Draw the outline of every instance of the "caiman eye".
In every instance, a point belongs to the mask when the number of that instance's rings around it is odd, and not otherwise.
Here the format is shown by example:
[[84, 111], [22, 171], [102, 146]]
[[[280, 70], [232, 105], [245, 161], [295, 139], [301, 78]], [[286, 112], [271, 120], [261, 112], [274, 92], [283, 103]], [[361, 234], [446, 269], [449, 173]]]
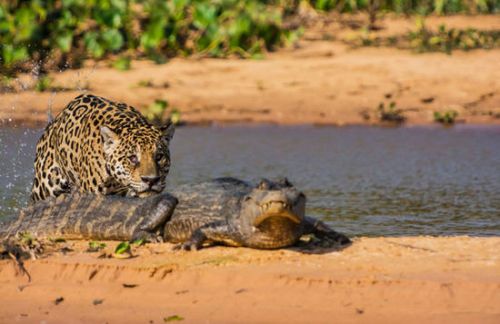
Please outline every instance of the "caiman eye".
[[131, 163], [135, 165], [138, 164], [139, 160], [138, 162], [138, 157], [135, 155], [130, 155], [128, 158]]

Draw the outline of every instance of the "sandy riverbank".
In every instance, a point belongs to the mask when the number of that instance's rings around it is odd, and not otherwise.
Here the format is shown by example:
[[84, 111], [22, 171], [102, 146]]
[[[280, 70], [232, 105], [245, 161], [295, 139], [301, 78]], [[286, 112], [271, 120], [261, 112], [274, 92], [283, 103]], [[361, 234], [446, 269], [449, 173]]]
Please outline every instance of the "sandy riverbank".
[[[130, 104], [142, 110], [157, 99], [168, 100], [171, 106], [180, 110], [182, 120], [192, 123], [256, 123], [340, 125], [353, 124], [378, 124], [377, 107], [382, 102], [387, 105], [394, 100], [397, 108], [403, 110], [409, 124], [433, 124], [433, 113], [453, 110], [459, 113], [458, 119], [466, 123], [500, 124], [500, 50], [454, 51], [452, 55], [440, 53], [415, 54], [409, 51], [390, 48], [368, 48], [352, 49], [341, 40], [359, 35], [360, 31], [347, 27], [355, 23], [362, 24], [364, 18], [346, 16], [342, 21], [334, 17], [307, 28], [304, 36], [296, 48], [289, 48], [270, 53], [263, 60], [213, 59], [174, 59], [166, 64], [158, 65], [148, 61], [133, 61], [131, 70], [122, 72], [109, 67], [110, 62], [88, 63], [86, 68], [51, 74], [53, 85], [73, 89], [55, 94], [49, 92], [39, 93], [32, 90], [0, 94], [0, 120], [9, 125], [30, 125], [46, 123], [49, 103], [56, 114], [84, 88], [92, 93]], [[428, 28], [436, 28], [441, 24], [456, 28], [474, 27], [483, 30], [500, 30], [498, 16], [476, 16], [431, 17], [427, 19]], [[400, 35], [416, 27], [413, 19], [388, 18], [380, 21], [379, 36]], [[21, 76], [22, 83], [29, 88], [34, 81], [28, 76]]]
[[[298, 250], [259, 251], [240, 248], [217, 247], [195, 252], [172, 252], [170, 244], [151, 244], [135, 250], [136, 257], [128, 260], [98, 258], [98, 253], [85, 253], [86, 242], [67, 242], [74, 251], [63, 255], [58, 253], [38, 260], [25, 262], [32, 279], [30, 284], [25, 276], [17, 275], [11, 260], [0, 261], [0, 323], [22, 322], [71, 323], [89, 322], [104, 323], [163, 323], [165, 318], [176, 315], [182, 317], [186, 323], [333, 323], [363, 322], [368, 323], [395, 322], [418, 323], [499, 323], [500, 317], [500, 238], [440, 237], [410, 237], [406, 238], [357, 238], [353, 245], [341, 251], [326, 251], [320, 255]], [[108, 242], [108, 250], [115, 246], [116, 242]], [[64, 299], [56, 304], [58, 298]]]

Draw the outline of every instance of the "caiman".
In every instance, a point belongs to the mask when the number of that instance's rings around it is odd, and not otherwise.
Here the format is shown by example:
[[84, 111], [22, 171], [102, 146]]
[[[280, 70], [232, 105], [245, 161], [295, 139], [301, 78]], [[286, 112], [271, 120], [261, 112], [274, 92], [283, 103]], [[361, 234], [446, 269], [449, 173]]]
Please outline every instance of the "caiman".
[[313, 234], [320, 239], [327, 238], [342, 245], [351, 242], [346, 236], [331, 229], [321, 221], [305, 216], [306, 196], [285, 179], [273, 181], [264, 179], [254, 186], [246, 182], [233, 178], [221, 178], [197, 184], [179, 186], [173, 191], [145, 198], [129, 198], [76, 193], [50, 200], [37, 202], [21, 211], [18, 218], [0, 230], [0, 238], [7, 238], [21, 232], [28, 232], [37, 237], [58, 237], [71, 239], [127, 240], [144, 239], [155, 242], [159, 236], [172, 243], [181, 243], [176, 247], [187, 250], [198, 249], [205, 245], [218, 244], [264, 249], [274, 249], [294, 245], [304, 234]]
[[187, 250], [198, 249], [207, 244], [222, 244], [232, 246], [242, 246], [259, 249], [275, 249], [289, 246], [295, 244], [302, 235], [312, 234], [321, 239], [327, 238], [342, 245], [351, 242], [345, 235], [336, 232], [328, 227], [325, 223], [310, 217], [305, 216], [305, 209], [306, 197], [285, 178], [274, 181], [262, 179], [255, 187], [244, 181], [233, 178], [221, 178], [194, 185], [184, 185], [171, 192], [180, 201], [164, 228], [163, 236], [166, 241], [181, 243], [178, 247]]

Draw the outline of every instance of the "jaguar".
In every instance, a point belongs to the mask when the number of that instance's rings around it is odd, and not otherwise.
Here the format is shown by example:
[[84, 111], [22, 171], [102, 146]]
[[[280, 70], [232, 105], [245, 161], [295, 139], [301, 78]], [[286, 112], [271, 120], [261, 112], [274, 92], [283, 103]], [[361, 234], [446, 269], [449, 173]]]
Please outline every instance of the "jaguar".
[[96, 193], [104, 195], [113, 195], [146, 197], [164, 190], [170, 167], [170, 154], [169, 147], [176, 127], [170, 122], [157, 126], [150, 123], [138, 110], [124, 103], [119, 103], [91, 94], [82, 94], [71, 101], [46, 127], [36, 146], [36, 155], [34, 163], [34, 177], [31, 194], [31, 201], [34, 202], [74, 191]]

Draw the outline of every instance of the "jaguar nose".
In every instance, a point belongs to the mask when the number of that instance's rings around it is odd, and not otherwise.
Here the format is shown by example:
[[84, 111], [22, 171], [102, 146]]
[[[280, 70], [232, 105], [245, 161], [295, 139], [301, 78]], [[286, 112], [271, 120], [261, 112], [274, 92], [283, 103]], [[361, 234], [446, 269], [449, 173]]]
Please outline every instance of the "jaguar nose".
[[142, 176], [141, 179], [150, 186], [152, 186], [156, 184], [160, 179], [160, 177], [158, 176]]

